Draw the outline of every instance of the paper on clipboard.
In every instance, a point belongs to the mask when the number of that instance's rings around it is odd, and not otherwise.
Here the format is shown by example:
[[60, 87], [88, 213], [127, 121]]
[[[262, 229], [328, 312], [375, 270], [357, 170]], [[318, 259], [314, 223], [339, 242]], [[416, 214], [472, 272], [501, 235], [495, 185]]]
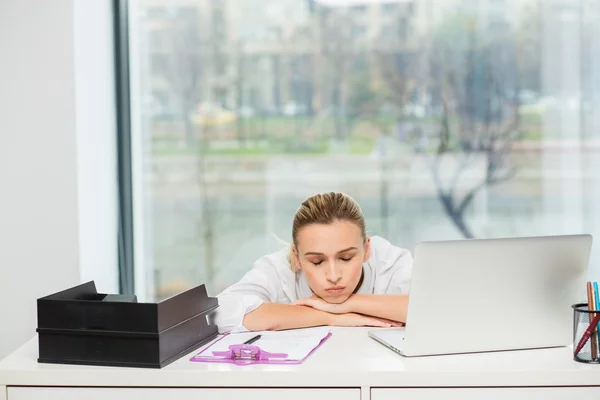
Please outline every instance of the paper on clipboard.
[[229, 350], [229, 346], [241, 344], [259, 334], [262, 337], [252, 344], [257, 346], [263, 351], [270, 353], [283, 353], [288, 355], [278, 361], [291, 362], [295, 361], [300, 362], [310, 355], [313, 350], [320, 345], [323, 340], [330, 334], [330, 327], [317, 327], [312, 328], [297, 329], [284, 331], [268, 331], [236, 333], [226, 335], [211, 344], [204, 347], [191, 361], [208, 361], [214, 352], [225, 352]]

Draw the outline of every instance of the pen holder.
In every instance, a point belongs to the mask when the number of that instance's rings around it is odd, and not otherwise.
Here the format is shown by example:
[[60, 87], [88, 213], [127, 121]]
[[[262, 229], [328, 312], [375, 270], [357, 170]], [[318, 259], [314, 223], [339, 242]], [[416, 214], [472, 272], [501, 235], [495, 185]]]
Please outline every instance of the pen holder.
[[600, 330], [599, 332], [600, 311], [591, 311], [586, 303], [572, 305], [574, 311], [573, 340], [573, 356], [575, 361], [586, 363], [600, 363]]

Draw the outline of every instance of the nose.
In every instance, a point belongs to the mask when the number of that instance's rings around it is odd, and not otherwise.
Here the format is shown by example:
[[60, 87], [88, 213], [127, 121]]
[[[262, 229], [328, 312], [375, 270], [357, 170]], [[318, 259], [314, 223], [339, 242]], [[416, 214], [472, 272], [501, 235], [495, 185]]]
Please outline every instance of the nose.
[[341, 271], [337, 266], [335, 261], [330, 261], [328, 266], [326, 278], [328, 281], [335, 285], [336, 284], [341, 280], [342, 276]]

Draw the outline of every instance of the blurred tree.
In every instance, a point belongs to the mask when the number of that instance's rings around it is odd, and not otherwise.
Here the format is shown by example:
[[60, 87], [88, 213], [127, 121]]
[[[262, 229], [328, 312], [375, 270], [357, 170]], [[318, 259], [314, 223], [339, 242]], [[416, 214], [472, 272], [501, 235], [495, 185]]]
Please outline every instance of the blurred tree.
[[330, 7], [319, 5], [315, 14], [317, 21], [319, 53], [317, 63], [318, 73], [321, 80], [318, 85], [321, 98], [317, 103], [321, 106], [320, 112], [330, 111], [333, 117], [335, 134], [336, 139], [340, 141], [347, 139], [348, 131], [346, 124], [346, 101], [345, 90], [352, 65], [356, 57], [356, 50], [354, 45], [356, 28], [347, 8], [339, 7]]
[[[481, 190], [489, 186], [511, 179], [516, 172], [510, 158], [513, 142], [520, 136], [519, 104], [520, 78], [517, 70], [515, 36], [510, 34], [488, 37], [473, 16], [459, 15], [443, 25], [433, 37], [428, 53], [429, 71], [427, 84], [439, 108], [439, 120], [435, 131], [436, 147], [430, 160], [430, 166], [439, 199], [445, 212], [454, 224], [466, 238], [473, 238], [474, 234], [465, 220], [465, 212]], [[476, 168], [476, 159], [484, 160], [484, 170], [480, 179], [465, 178], [465, 170]]]
[[369, 69], [363, 69], [352, 75], [349, 84], [349, 90], [347, 102], [347, 113], [350, 124], [359, 119], [375, 120], [378, 115], [384, 100], [380, 89], [374, 86]]
[[166, 58], [166, 63], [163, 73], [164, 78], [174, 98], [183, 124], [185, 141], [186, 145], [191, 146], [196, 145], [196, 138], [194, 124], [192, 120], [194, 111], [201, 98], [200, 85], [205, 77], [200, 49], [201, 45], [196, 14], [186, 10], [186, 12], [176, 13], [167, 20], [163, 21], [164, 27], [159, 33], [167, 45], [163, 50]]
[[235, 81], [236, 103], [236, 110], [237, 116], [236, 121], [237, 141], [243, 146], [245, 146], [245, 127], [243, 114], [244, 100], [245, 92], [244, 94], [246, 72], [245, 63], [246, 59], [243, 42], [239, 40], [236, 47], [236, 68]]
[[[211, 125], [197, 135], [199, 105], [203, 102], [202, 89], [205, 85], [210, 90], [208, 108], [214, 108], [214, 100], [219, 98], [218, 76], [223, 67], [223, 61], [219, 51], [214, 48], [219, 32], [215, 30], [210, 31], [209, 37], [201, 37], [199, 27], [199, 16], [196, 8], [186, 7], [181, 9], [174, 7], [168, 19], [160, 21], [164, 28], [159, 32], [167, 46], [163, 49], [167, 60], [164, 72], [164, 78], [176, 100], [183, 125], [186, 146], [195, 148], [196, 174], [200, 199], [201, 217], [198, 221], [198, 228], [202, 233], [204, 245], [204, 261], [203, 266], [206, 283], [211, 285], [214, 275], [214, 214], [211, 200], [209, 184], [207, 180], [205, 152], [208, 144], [207, 137], [210, 133]], [[211, 4], [211, 18], [215, 19], [217, 8]], [[217, 26], [217, 22], [213, 21], [212, 25]]]
[[541, 93], [541, 19], [540, 2], [536, 1], [525, 5], [520, 19], [517, 26], [517, 60], [521, 77], [521, 85], [523, 90], [528, 90], [538, 95]]
[[410, 52], [408, 44], [399, 44], [404, 51], [392, 52], [379, 52], [375, 55], [375, 59], [379, 80], [377, 85], [381, 92], [386, 105], [390, 105], [394, 116], [397, 122], [401, 120], [405, 115], [405, 109], [415, 91], [419, 89], [418, 82], [423, 81], [423, 77], [420, 74], [422, 70], [422, 57], [417, 53]]
[[389, 235], [388, 223], [389, 213], [389, 193], [391, 162], [390, 155], [392, 151], [391, 146], [397, 138], [390, 138], [391, 133], [399, 128], [405, 113], [405, 108], [412, 94], [417, 88], [417, 80], [419, 72], [419, 57], [411, 54], [408, 37], [404, 34], [406, 26], [396, 26], [396, 37], [385, 37], [386, 45], [379, 47], [374, 43], [364, 57], [369, 63], [355, 68], [349, 82], [347, 105], [349, 130], [359, 122], [368, 124], [376, 130], [376, 138], [374, 154], [378, 155], [380, 174], [380, 209], [381, 229], [384, 234]]

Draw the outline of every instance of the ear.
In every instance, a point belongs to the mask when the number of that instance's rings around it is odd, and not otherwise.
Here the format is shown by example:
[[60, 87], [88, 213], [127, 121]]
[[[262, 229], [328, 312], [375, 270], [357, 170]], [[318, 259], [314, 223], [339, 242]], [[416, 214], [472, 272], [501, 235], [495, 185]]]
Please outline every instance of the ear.
[[364, 251], [364, 257], [363, 262], [367, 262], [369, 260], [371, 253], [370, 238], [368, 235], [365, 240]]
[[300, 263], [299, 254], [294, 244], [292, 244], [292, 249], [294, 260], [298, 268], [298, 269], [302, 270], [302, 264]]

